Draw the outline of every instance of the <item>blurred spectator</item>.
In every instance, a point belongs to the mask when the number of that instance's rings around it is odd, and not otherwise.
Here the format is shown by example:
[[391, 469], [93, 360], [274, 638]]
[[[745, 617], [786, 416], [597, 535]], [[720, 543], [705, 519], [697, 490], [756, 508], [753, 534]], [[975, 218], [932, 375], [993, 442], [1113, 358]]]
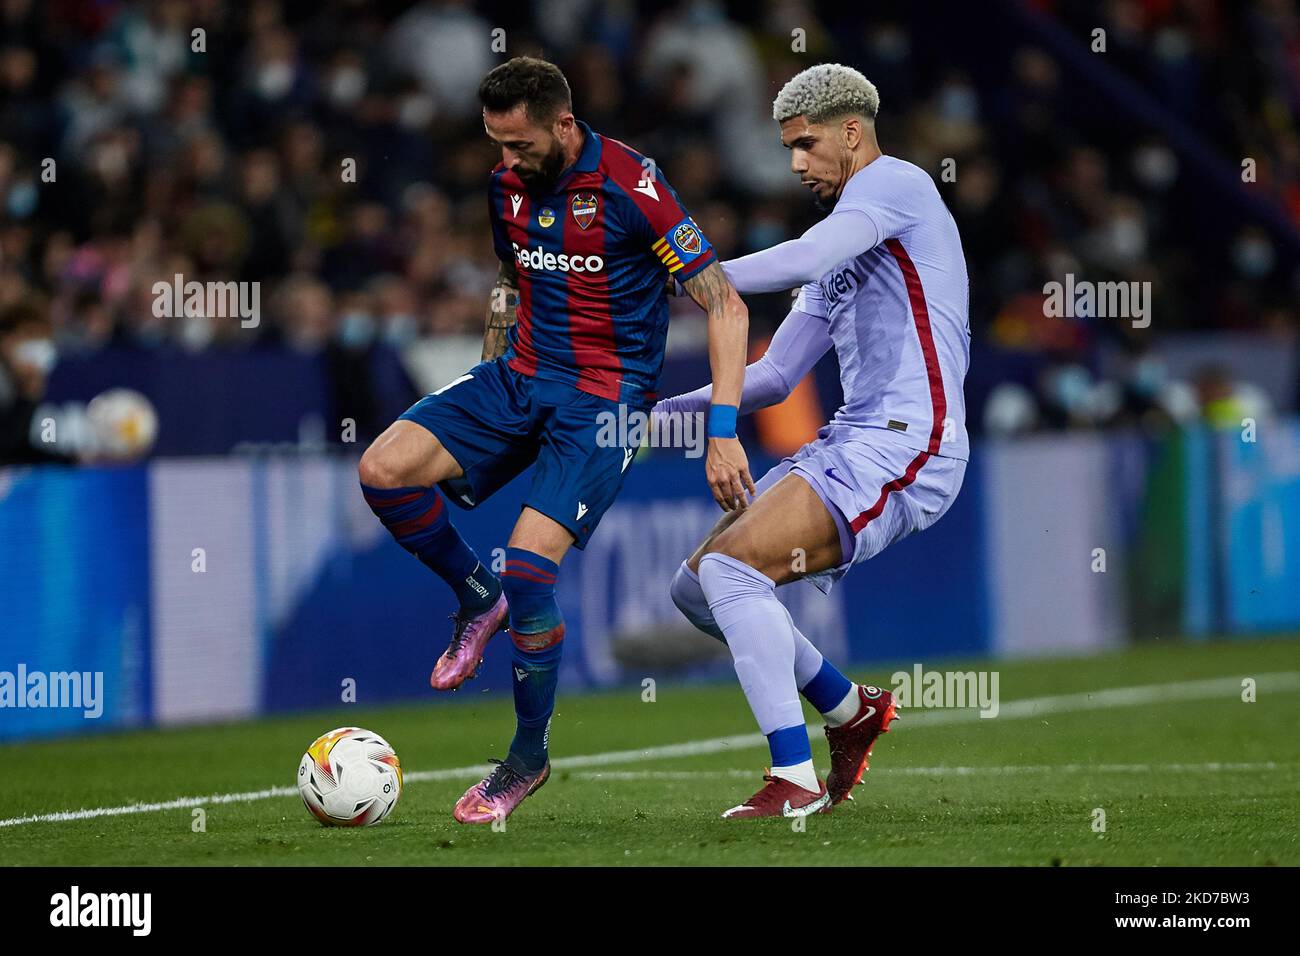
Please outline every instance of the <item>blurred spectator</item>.
[[1241, 429], [1245, 419], [1259, 420], [1268, 416], [1271, 412], [1270, 404], [1266, 396], [1256, 387], [1248, 383], [1235, 380], [1227, 369], [1220, 365], [1213, 364], [1202, 367], [1196, 374], [1194, 383], [1203, 420], [1213, 428]]
[[481, 79], [497, 62], [489, 45], [494, 25], [478, 15], [468, 3], [455, 0], [425, 0], [394, 21], [385, 42], [393, 62], [398, 69], [419, 78], [423, 91], [430, 99], [427, 105], [409, 99], [406, 110], [419, 110], [424, 124], [436, 113], [454, 119], [472, 118], [478, 114], [477, 87]]
[[0, 464], [32, 463], [44, 461], [66, 461], [68, 457], [59, 452], [55, 443], [41, 441], [40, 424], [33, 421], [37, 407], [44, 395], [47, 377], [58, 356], [51, 335], [50, 322], [42, 307], [32, 302], [21, 302], [0, 308]]
[[[421, 2], [161, 0], [48, 3], [7, 0], [0, 16], [0, 307], [47, 296], [50, 334], [70, 361], [114, 350], [250, 351], [275, 348], [327, 364], [339, 406], [377, 423], [390, 406], [445, 383], [477, 359], [487, 290], [497, 268], [485, 215], [484, 184], [499, 156], [484, 136], [474, 91], [483, 74], [504, 57], [528, 51], [554, 57], [571, 79], [577, 115], [655, 158], [724, 258], [793, 237], [814, 221], [771, 119], [772, 95], [808, 63], [835, 59], [857, 65], [881, 86], [881, 146], [928, 169], [954, 214], [969, 262], [974, 359], [986, 379], [972, 404], [972, 426], [994, 421], [1001, 432], [1031, 428], [1164, 427], [1224, 402], [1211, 378], [1194, 386], [1159, 375], [1161, 334], [1179, 330], [1295, 328], [1300, 286], [1295, 237], [1254, 218], [1233, 187], [1243, 156], [1257, 164], [1251, 194], [1300, 228], [1300, 21], [1292, 4], [1269, 0], [1033, 4], [1077, 39], [1105, 26], [1111, 51], [1092, 63], [1138, 82], [1222, 164], [1227, 183], [1206, 176], [1174, 137], [1093, 90], [1050, 50], [971, 13], [938, 22], [918, 5], [884, 3], [869, 17], [815, 0], [787, 0], [749, 7], [712, 0], [674, 0], [652, 7], [581, 0], [541, 0], [531, 5], [425, 0]], [[1111, 318], [1044, 316], [1043, 285], [1065, 277], [1150, 282], [1155, 320], [1149, 340]], [[199, 281], [258, 281], [269, 319], [252, 328], [220, 317], [155, 315], [153, 284], [179, 275]], [[673, 303], [674, 357], [702, 350], [702, 317], [688, 303]], [[751, 303], [756, 339], [786, 313], [783, 295]], [[1133, 357], [1108, 379], [1096, 357], [1107, 347]], [[204, 52], [191, 49], [193, 29], [205, 30]]]

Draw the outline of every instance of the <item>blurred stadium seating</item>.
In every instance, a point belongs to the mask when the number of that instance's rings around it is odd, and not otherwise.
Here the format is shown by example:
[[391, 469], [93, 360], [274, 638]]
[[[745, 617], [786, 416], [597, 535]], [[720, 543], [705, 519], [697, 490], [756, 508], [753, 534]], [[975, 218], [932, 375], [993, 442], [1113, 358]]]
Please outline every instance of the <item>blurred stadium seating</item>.
[[[883, 91], [883, 147], [940, 175], [946, 159], [958, 175], [940, 185], [960, 225], [970, 265], [976, 354], [969, 385], [973, 429], [1071, 428], [1194, 416], [1214, 389], [1239, 396], [1249, 409], [1295, 407], [1294, 306], [1300, 295], [1300, 67], [1296, 8], [1286, 2], [997, 3], [981, 10], [879, 2], [863, 20], [838, 5], [811, 3], [425, 3], [9, 0], [4, 6], [0, 66], [0, 306], [34, 297], [47, 305], [59, 356], [46, 396], [57, 407], [109, 384], [134, 385], [161, 407], [160, 453], [224, 453], [242, 442], [340, 441], [335, 421], [355, 419], [364, 442], [416, 396], [449, 380], [475, 358], [492, 259], [482, 189], [494, 156], [477, 117], [474, 85], [501, 56], [482, 40], [501, 28], [509, 53], [536, 52], [560, 62], [573, 82], [579, 116], [654, 156], [724, 255], [742, 254], [790, 236], [812, 221], [768, 118], [774, 89], [809, 61], [844, 60], [863, 69]], [[1042, 284], [1067, 272], [1154, 284], [1153, 326], [1143, 332], [1086, 317], [1063, 323], [1042, 318]], [[153, 283], [180, 273], [193, 279], [261, 281], [265, 318], [256, 329], [205, 316], [158, 319], [151, 308]], [[699, 317], [687, 303], [676, 320], [666, 390], [701, 379]], [[231, 375], [243, 400], [273, 419], [242, 433], [219, 423]], [[753, 306], [760, 333], [785, 314], [778, 295]], [[1264, 340], [1273, 359], [1260, 388], [1249, 343]], [[1177, 332], [1220, 331], [1203, 350]], [[1108, 31], [1104, 55], [1088, 49], [1094, 27]], [[1176, 338], [1182, 363], [1171, 367], [1162, 343]], [[1241, 182], [1242, 159], [1255, 160], [1255, 182]], [[356, 182], [343, 182], [343, 160], [356, 160]], [[204, 52], [192, 51], [192, 27], [204, 29]], [[55, 160], [56, 182], [42, 182], [44, 160]], [[794, 29], [803, 30], [806, 52], [791, 52]], [[831, 374], [821, 403], [836, 402]]]

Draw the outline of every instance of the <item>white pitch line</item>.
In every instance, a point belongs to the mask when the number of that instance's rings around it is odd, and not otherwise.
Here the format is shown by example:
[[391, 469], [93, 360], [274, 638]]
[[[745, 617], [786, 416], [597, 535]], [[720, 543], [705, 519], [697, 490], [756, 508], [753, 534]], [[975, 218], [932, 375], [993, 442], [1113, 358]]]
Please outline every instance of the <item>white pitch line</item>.
[[229, 794], [217, 794], [201, 797], [187, 797], [156, 803], [141, 803], [109, 808], [84, 809], [75, 811], [65, 811], [0, 820], [0, 827], [14, 826], [40, 822], [70, 822], [101, 817], [153, 812], [194, 807], [215, 804], [245, 802], [297, 794], [297, 788], [273, 787], [264, 790]]
[[[1035, 698], [1009, 702], [1000, 707], [998, 719], [1038, 717], [1047, 714], [1221, 697], [1239, 697], [1242, 678], [1215, 679], [1097, 690], [1092, 692]], [[105, 817], [157, 812], [217, 804], [249, 802], [296, 795], [296, 787], [273, 787], [262, 790], [181, 798], [160, 802], [55, 812], [0, 819], [0, 828], [47, 822], [70, 822]], [[766, 743], [764, 735], [752, 733], [660, 746], [557, 758], [550, 762], [556, 771], [660, 759], [700, 756], [731, 750], [753, 749]], [[908, 709], [903, 712], [907, 729], [980, 719], [976, 709], [928, 710]], [[489, 772], [491, 765], [483, 764], [464, 767], [405, 773], [405, 782], [422, 782], [472, 778]], [[1300, 688], [1300, 672], [1279, 672], [1255, 675], [1260, 693]], [[821, 735], [821, 726], [809, 725], [809, 737]], [[948, 768], [945, 772], [958, 773], [962, 770]], [[937, 768], [918, 768], [928, 772]]]

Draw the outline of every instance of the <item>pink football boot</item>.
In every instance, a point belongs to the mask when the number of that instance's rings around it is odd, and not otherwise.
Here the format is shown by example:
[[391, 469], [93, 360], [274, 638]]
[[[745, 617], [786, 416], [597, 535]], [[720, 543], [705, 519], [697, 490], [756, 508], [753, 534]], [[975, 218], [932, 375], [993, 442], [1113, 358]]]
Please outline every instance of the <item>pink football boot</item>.
[[438, 690], [454, 690], [475, 674], [482, 660], [484, 651], [490, 638], [506, 628], [509, 618], [509, 608], [504, 592], [489, 610], [475, 616], [462, 617], [459, 613], [452, 616], [455, 626], [452, 639], [446, 651], [437, 661], [430, 679], [431, 686]]
[[531, 774], [521, 771], [505, 761], [491, 760], [497, 767], [481, 781], [468, 789], [455, 805], [453, 816], [459, 823], [488, 824], [507, 818], [522, 801], [545, 784], [550, 774], [549, 760], [541, 770]]

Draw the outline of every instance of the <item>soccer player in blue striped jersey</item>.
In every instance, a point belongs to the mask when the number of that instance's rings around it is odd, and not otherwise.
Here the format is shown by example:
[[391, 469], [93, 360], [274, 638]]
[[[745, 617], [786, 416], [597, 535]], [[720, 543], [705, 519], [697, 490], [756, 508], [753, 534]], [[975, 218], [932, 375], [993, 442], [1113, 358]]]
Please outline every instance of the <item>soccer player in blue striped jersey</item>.
[[[510, 626], [517, 729], [505, 760], [464, 794], [452, 812], [461, 823], [489, 823], [507, 816], [548, 778], [548, 737], [565, 626], [555, 596], [560, 561], [571, 545], [582, 549], [615, 497], [637, 450], [600, 440], [606, 416], [651, 411], [663, 360], [668, 318], [667, 279], [671, 274], [708, 313], [709, 350], [713, 379], [705, 473], [716, 501], [725, 508], [743, 508], [755, 489], [735, 429], [746, 357], [747, 310], [725, 276], [710, 245], [653, 162], [574, 118], [568, 84], [559, 68], [542, 60], [520, 56], [491, 70], [478, 89], [487, 133], [502, 152], [489, 184], [489, 214], [500, 271], [489, 307], [482, 362], [407, 410], [362, 456], [359, 471], [365, 499], [396, 540], [447, 582], [460, 602], [451, 643], [436, 663], [430, 682], [435, 689], [454, 689], [475, 672], [490, 637]], [[533, 482], [508, 543], [501, 577], [483, 565], [449, 520], [444, 497], [461, 507], [474, 508], [533, 463]]]

